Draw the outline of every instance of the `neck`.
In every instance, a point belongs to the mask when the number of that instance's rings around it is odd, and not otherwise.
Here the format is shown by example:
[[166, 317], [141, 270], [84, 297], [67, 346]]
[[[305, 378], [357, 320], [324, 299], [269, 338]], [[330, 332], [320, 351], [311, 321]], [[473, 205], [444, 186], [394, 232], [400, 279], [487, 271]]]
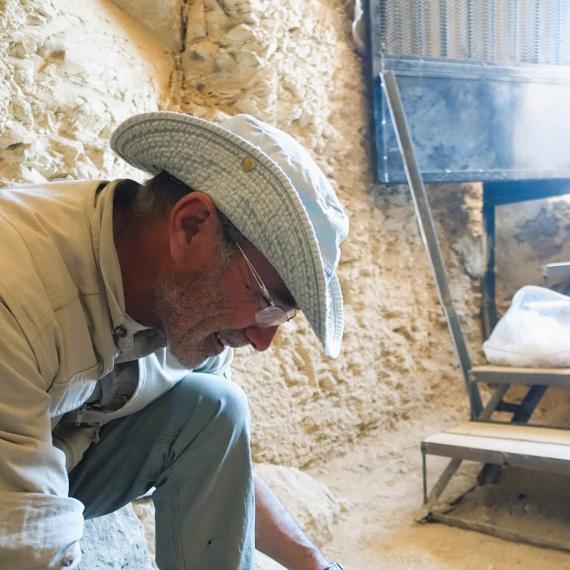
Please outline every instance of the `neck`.
[[120, 265], [124, 293], [126, 314], [144, 326], [160, 329], [160, 322], [153, 311], [153, 288], [157, 277], [158, 259], [158, 252], [153, 237], [159, 235], [159, 230], [157, 222], [151, 221], [144, 223], [134, 221], [129, 217], [128, 204], [115, 203], [113, 217], [113, 225], [114, 241]]

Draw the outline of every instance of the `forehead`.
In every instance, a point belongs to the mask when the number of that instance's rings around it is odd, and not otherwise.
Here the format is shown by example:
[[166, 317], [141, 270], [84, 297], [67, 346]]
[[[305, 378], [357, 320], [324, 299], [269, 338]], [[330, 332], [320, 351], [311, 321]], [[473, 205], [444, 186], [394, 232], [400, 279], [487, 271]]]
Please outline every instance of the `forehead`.
[[259, 274], [274, 300], [285, 307], [290, 308], [297, 308], [297, 304], [293, 296], [276, 270], [267, 259], [253, 244], [246, 242], [245, 247], [242, 246], [246, 254], [256, 270]]

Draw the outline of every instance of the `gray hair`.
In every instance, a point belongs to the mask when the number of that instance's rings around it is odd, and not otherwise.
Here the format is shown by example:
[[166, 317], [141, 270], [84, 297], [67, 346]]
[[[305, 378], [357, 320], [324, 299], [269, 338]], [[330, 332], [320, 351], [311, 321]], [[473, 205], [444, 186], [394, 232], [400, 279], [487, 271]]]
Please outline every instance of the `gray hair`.
[[[175, 204], [184, 196], [195, 190], [165, 171], [161, 172], [146, 181], [137, 191], [132, 206], [132, 212], [136, 220], [146, 220], [159, 217], [167, 218]], [[220, 246], [218, 254], [221, 261], [226, 265], [230, 262], [237, 250], [235, 243], [244, 243], [246, 239], [226, 215], [216, 208], [220, 230]]]

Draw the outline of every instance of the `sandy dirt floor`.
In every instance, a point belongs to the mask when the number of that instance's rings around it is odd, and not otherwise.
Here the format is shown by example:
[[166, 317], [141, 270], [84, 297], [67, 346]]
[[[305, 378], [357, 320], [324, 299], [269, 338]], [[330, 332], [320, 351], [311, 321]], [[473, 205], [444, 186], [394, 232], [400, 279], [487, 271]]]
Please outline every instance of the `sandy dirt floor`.
[[[475, 532], [457, 529], [440, 524], [420, 524], [415, 521], [422, 499], [420, 439], [446, 427], [458, 418], [442, 421], [440, 412], [439, 417], [429, 417], [407, 423], [392, 433], [380, 435], [371, 435], [361, 441], [346, 455], [331, 459], [326, 466], [307, 470], [309, 474], [326, 483], [337, 496], [348, 503], [341, 520], [335, 527], [333, 540], [322, 548], [331, 559], [340, 561], [347, 570], [424, 570], [447, 569], [460, 570], [539, 569], [558, 570], [570, 568], [570, 553], [513, 543]], [[434, 482], [446, 463], [445, 459], [429, 458], [430, 485]], [[463, 485], [472, 480], [473, 470], [458, 476], [458, 483]], [[540, 515], [548, 517], [548, 505], [544, 505]], [[569, 491], [564, 504], [570, 504]], [[540, 516], [534, 524], [540, 527]], [[557, 501], [565, 500], [558, 495]]]

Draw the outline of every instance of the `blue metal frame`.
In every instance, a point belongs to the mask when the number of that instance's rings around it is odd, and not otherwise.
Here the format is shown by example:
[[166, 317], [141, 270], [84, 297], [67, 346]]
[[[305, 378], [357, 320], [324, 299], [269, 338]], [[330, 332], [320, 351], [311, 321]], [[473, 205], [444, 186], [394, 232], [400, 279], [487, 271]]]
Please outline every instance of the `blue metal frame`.
[[512, 204], [517, 202], [540, 199], [568, 194], [570, 194], [570, 179], [548, 179], [544, 180], [504, 181], [487, 182], [483, 186], [483, 220], [486, 242], [486, 265], [484, 274], [481, 280], [482, 302], [482, 321], [484, 337], [488, 337], [496, 324], [497, 320], [495, 297], [496, 278], [495, 273], [495, 210], [496, 206]]
[[[482, 312], [484, 333], [488, 335], [496, 323], [495, 292], [495, 206], [564, 194], [570, 191], [570, 154], [566, 142], [570, 127], [570, 67], [529, 65], [521, 66], [502, 66], [469, 61], [385, 55], [373, 28], [384, 20], [386, 4], [383, 0], [369, 0], [367, 23], [373, 103], [374, 135], [378, 180], [387, 184], [408, 182], [423, 240], [431, 263], [438, 292], [458, 355], [470, 400], [472, 418], [478, 418], [482, 411], [480, 395], [469, 382], [470, 358], [449, 291], [424, 183], [484, 181], [483, 207], [487, 260], [486, 271], [481, 283], [483, 295]], [[524, 409], [519, 415], [529, 416], [544, 392], [532, 388]]]
[[520, 65], [499, 65], [470, 60], [389, 54], [390, 46], [382, 45], [382, 30], [388, 20], [387, 10], [402, 8], [400, 0], [363, 0], [367, 37], [367, 64], [372, 115], [376, 179], [383, 184], [398, 184], [407, 182], [387, 104], [381, 86], [380, 74], [389, 71], [395, 72], [424, 183], [570, 178], [570, 152], [566, 152], [570, 121], [570, 66], [526, 64]]
[[[381, 55], [376, 62], [382, 72], [393, 71], [396, 75], [423, 179], [426, 183], [563, 178], [570, 178], [570, 156], [566, 142], [570, 128], [570, 68], [557, 66], [526, 66], [510, 67], [458, 61], [389, 56]], [[406, 178], [386, 100], [378, 76], [374, 80], [374, 118], [377, 179], [386, 184], [405, 183]]]
[[[484, 201], [487, 206], [491, 207], [531, 200], [540, 199], [568, 194], [570, 194], [570, 179], [552, 179], [516, 181], [501, 181], [489, 182], [484, 184]], [[568, 103], [570, 110], [570, 99]], [[570, 138], [570, 131], [568, 134]]]

